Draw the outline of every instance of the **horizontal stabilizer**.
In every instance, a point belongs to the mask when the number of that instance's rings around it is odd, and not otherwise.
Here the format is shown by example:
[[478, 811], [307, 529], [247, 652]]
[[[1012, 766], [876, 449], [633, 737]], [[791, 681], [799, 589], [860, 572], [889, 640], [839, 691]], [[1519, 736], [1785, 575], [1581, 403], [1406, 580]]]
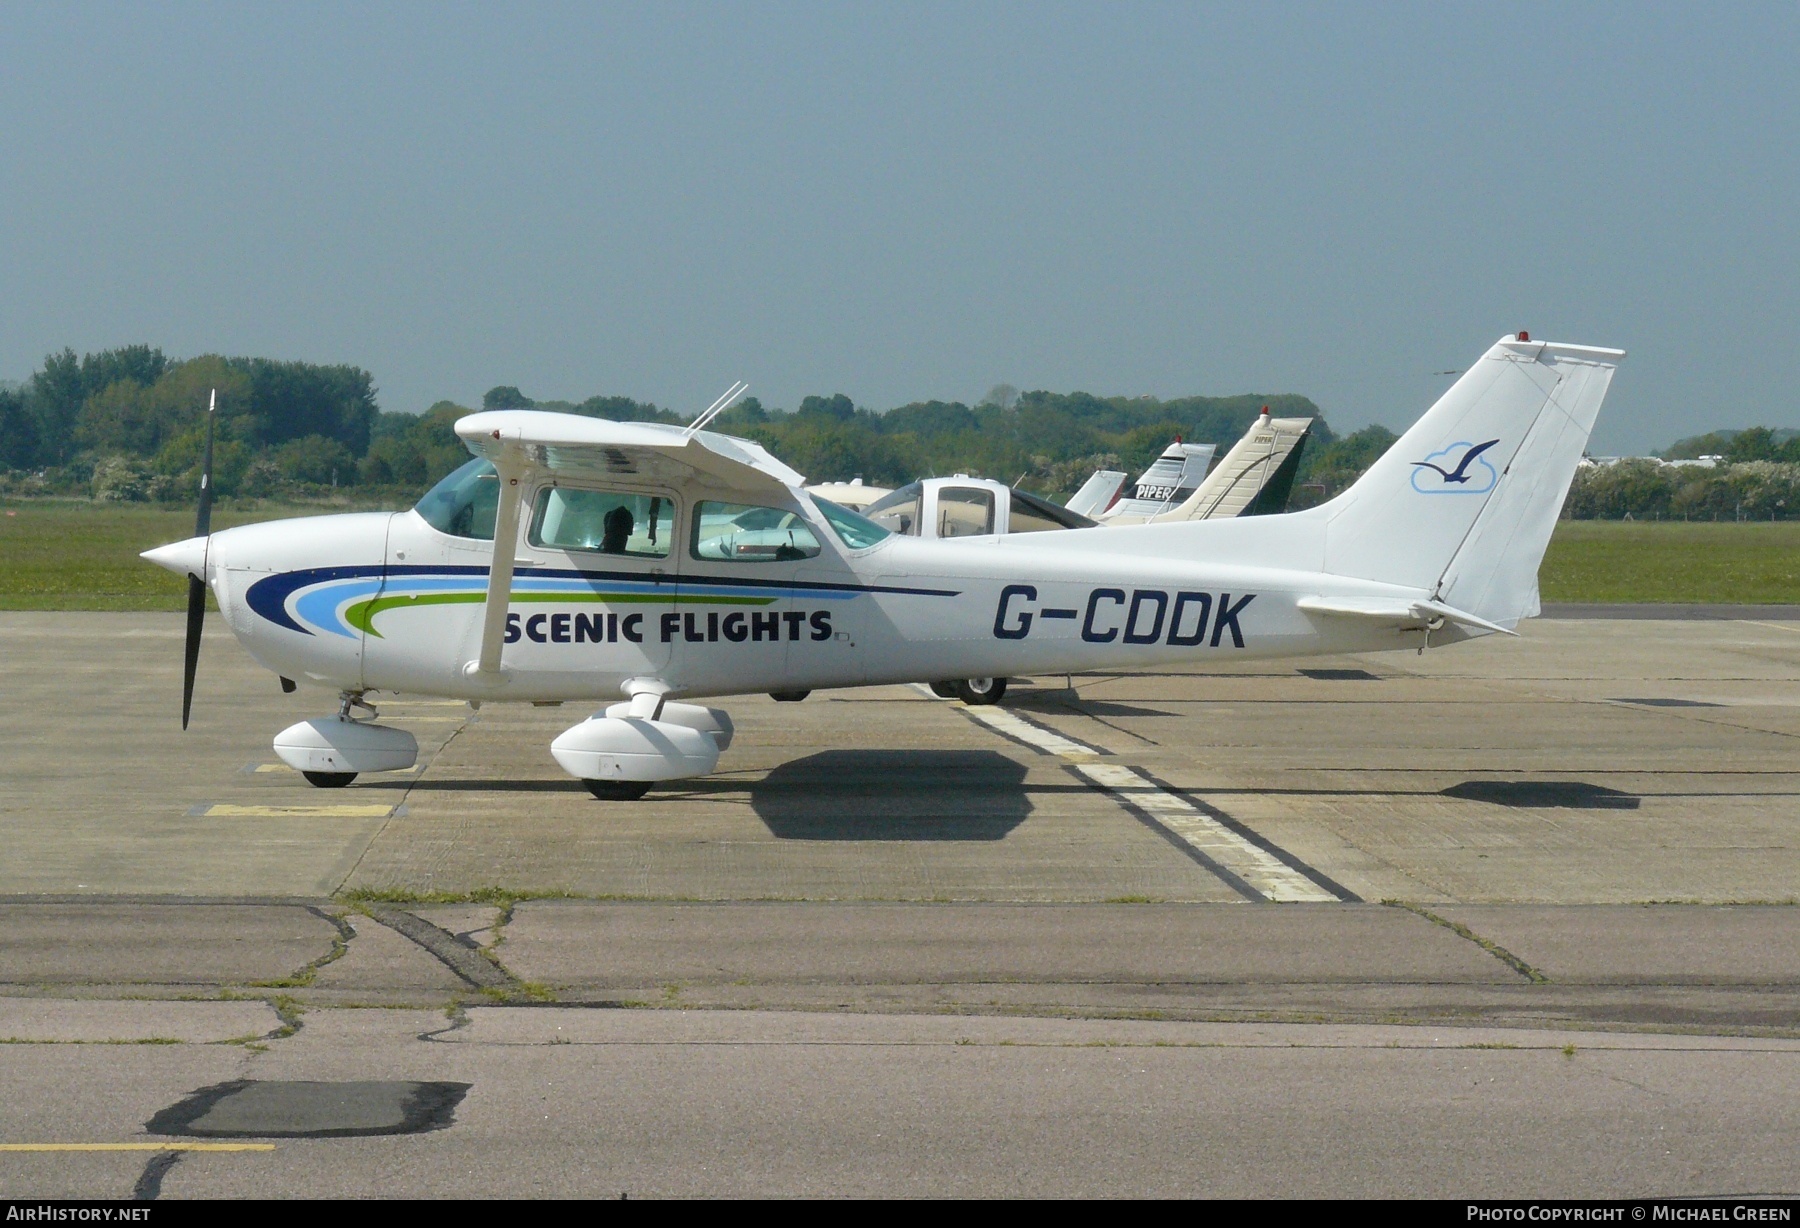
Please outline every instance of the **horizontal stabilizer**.
[[1482, 631], [1517, 636], [1516, 632], [1498, 624], [1436, 601], [1378, 597], [1369, 598], [1343, 597], [1332, 598], [1310, 597], [1297, 601], [1297, 608], [1306, 613], [1361, 619], [1406, 628], [1422, 629], [1447, 622]]

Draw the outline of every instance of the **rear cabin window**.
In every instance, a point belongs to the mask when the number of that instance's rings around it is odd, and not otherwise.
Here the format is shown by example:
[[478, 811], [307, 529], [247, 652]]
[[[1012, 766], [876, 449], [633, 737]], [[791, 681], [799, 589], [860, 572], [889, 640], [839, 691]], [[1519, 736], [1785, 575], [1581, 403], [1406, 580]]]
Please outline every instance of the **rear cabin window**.
[[798, 512], [777, 508], [721, 502], [702, 501], [696, 505], [691, 550], [694, 559], [739, 562], [784, 562], [816, 557], [822, 551], [816, 536]]
[[674, 502], [662, 496], [560, 487], [553, 487], [538, 493], [528, 539], [535, 546], [633, 556], [662, 558], [669, 554], [674, 517]]

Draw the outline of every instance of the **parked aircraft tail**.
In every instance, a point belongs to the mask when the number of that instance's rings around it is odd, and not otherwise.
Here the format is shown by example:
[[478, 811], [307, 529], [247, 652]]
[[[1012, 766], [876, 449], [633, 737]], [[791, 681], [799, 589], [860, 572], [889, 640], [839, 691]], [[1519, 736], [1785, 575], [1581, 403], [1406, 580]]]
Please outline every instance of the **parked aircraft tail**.
[[1538, 612], [1537, 571], [1601, 404], [1623, 351], [1530, 341], [1524, 333], [1496, 342], [1347, 492], [1304, 515], [1324, 518], [1323, 571], [1427, 590], [1435, 601], [1506, 628]]

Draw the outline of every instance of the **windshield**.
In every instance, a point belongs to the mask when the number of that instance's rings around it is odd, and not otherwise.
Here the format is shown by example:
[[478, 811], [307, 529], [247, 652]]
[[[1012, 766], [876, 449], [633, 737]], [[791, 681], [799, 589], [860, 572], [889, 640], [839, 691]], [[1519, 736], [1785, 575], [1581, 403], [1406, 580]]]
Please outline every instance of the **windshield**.
[[914, 482], [898, 489], [871, 504], [866, 510], [866, 517], [891, 532], [919, 535], [919, 512], [922, 499], [922, 483]]
[[832, 529], [848, 548], [855, 550], [873, 546], [890, 535], [888, 530], [870, 520], [828, 500], [815, 495], [812, 500]]
[[498, 498], [497, 472], [491, 462], [477, 458], [469, 461], [441, 480], [419, 501], [414, 510], [433, 527], [446, 534], [467, 538], [491, 541], [494, 537]]
[[1014, 533], [1067, 528], [1095, 527], [1096, 522], [1064, 507], [1059, 507], [1014, 486], [1011, 492], [1011, 501], [1009, 531]]

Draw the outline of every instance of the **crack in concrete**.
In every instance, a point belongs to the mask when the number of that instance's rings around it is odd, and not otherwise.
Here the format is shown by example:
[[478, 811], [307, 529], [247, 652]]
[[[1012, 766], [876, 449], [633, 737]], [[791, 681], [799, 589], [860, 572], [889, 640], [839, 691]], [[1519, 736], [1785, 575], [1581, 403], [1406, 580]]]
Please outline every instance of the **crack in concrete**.
[[1419, 905], [1399, 900], [1384, 900], [1382, 905], [1403, 909], [1446, 929], [1475, 944], [1533, 984], [1549, 984], [1548, 976], [1516, 955], [1491, 940], [1477, 934], [1465, 925], [1440, 916]]

